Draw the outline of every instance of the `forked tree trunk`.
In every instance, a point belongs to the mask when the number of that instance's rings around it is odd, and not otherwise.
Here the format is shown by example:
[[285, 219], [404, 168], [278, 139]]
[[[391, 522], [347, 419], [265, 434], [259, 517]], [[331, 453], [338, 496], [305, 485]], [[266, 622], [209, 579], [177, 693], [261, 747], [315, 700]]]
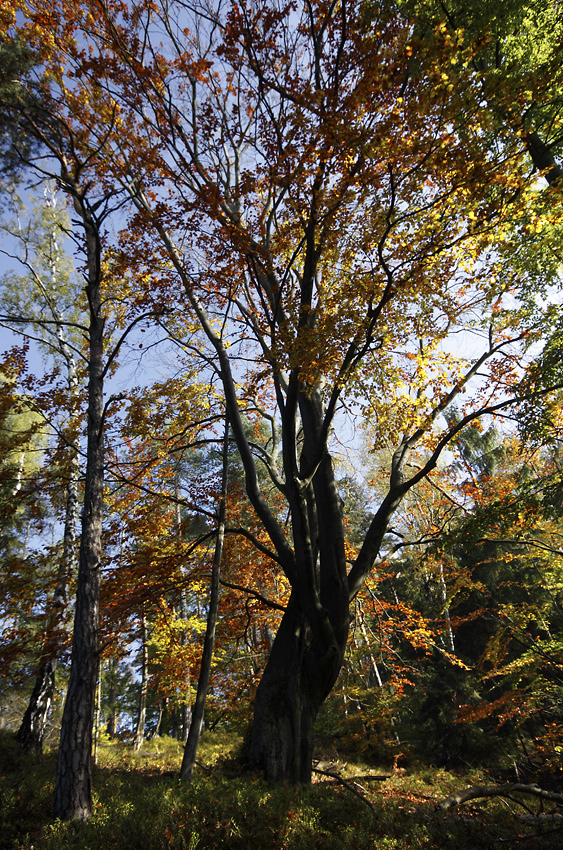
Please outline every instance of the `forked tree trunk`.
[[319, 394], [314, 391], [309, 395], [302, 395], [300, 402], [304, 438], [300, 464], [303, 469], [317, 467], [309, 485], [305, 486], [293, 471], [288, 493], [292, 516], [294, 551], [294, 575], [291, 595], [273, 644], [269, 659], [256, 693], [250, 752], [251, 765], [262, 771], [267, 780], [306, 784], [311, 781], [315, 723], [319, 709], [333, 688], [342, 666], [348, 636], [349, 603], [342, 510], [329, 453], [318, 441], [322, 419], [322, 407]]
[[315, 722], [319, 709], [333, 687], [341, 667], [346, 643], [345, 638], [340, 648], [340, 655], [336, 658], [329, 647], [322, 647], [312, 641], [311, 631], [292, 594], [275, 639], [265, 670], [258, 687], [255, 700], [250, 752], [250, 762], [252, 767], [261, 771], [268, 781], [285, 781], [296, 784], [307, 784], [311, 782]]
[[38, 675], [26, 710], [19, 729], [16, 735], [16, 740], [26, 749], [34, 749], [41, 751], [43, 743], [45, 728], [55, 688], [55, 673], [57, 662], [56, 657], [46, 661], [42, 664]]

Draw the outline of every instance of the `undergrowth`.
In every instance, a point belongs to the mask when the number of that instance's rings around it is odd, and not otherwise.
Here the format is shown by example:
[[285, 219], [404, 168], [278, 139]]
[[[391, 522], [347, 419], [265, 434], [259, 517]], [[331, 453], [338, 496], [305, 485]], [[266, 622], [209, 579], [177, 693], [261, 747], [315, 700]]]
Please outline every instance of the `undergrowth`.
[[484, 780], [478, 773], [462, 776], [425, 768], [407, 773], [399, 770], [384, 781], [372, 778], [381, 771], [352, 764], [337, 766], [356, 793], [321, 776], [311, 787], [298, 788], [268, 784], [255, 774], [243, 772], [233, 756], [240, 741], [222, 730], [203, 737], [198, 771], [190, 785], [178, 780], [181, 751], [179, 743], [168, 738], [146, 743], [138, 754], [118, 742], [103, 742], [94, 776], [95, 812], [87, 824], [65, 823], [52, 819], [52, 805], [55, 753], [40, 756], [22, 753], [9, 735], [0, 734], [0, 850], [16, 850], [206, 850], [210, 848], [289, 850], [368, 850], [441, 850], [445, 847], [467, 850], [517, 846], [554, 850], [561, 847], [561, 834], [545, 833], [531, 841], [511, 843], [524, 835], [506, 804], [495, 800], [439, 815], [434, 810], [437, 802], [459, 787]]

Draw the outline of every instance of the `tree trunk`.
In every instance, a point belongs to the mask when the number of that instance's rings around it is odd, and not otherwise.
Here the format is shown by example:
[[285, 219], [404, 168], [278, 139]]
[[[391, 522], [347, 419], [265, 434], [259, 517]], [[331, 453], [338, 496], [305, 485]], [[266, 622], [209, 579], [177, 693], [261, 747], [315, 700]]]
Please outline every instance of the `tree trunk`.
[[35, 749], [41, 752], [46, 723], [53, 697], [55, 685], [55, 672], [57, 664], [57, 658], [52, 658], [42, 664], [40, 671], [36, 679], [34, 688], [20, 727], [15, 739], [26, 749]]
[[104, 381], [103, 352], [104, 321], [101, 314], [99, 231], [82, 194], [77, 189], [74, 203], [85, 227], [88, 270], [88, 284], [86, 288], [90, 312], [89, 334], [87, 456], [83, 513], [70, 677], [62, 721], [54, 799], [55, 813], [59, 818], [82, 820], [87, 819], [92, 813], [91, 778], [92, 743], [99, 660], [98, 648], [100, 568], [103, 507], [104, 459], [103, 430], [103, 385]]
[[339, 657], [335, 658], [330, 647], [321, 647], [311, 639], [311, 631], [293, 593], [276, 635], [270, 656], [256, 693], [250, 751], [250, 766], [263, 772], [266, 779], [272, 781], [285, 781], [297, 784], [308, 784], [311, 780], [315, 722], [320, 707], [330, 692], [338, 676], [344, 655], [346, 640], [341, 644]]
[[[190, 704], [186, 701], [181, 704], [181, 725], [180, 730], [182, 743], [185, 744], [187, 740], [192, 721], [192, 710]], [[189, 693], [190, 679], [189, 669], [186, 675], [186, 689]]]
[[[180, 740], [185, 744], [187, 740], [192, 720], [190, 701], [190, 697], [191, 677], [189, 664], [187, 664], [185, 674], [185, 690], [184, 699], [181, 704], [180, 733]], [[178, 537], [179, 545], [182, 546], [182, 528], [179, 493], [179, 484], [177, 473], [174, 480], [175, 510], [175, 516], [176, 532]], [[181, 619], [185, 623], [188, 617], [187, 601], [185, 587], [181, 589], [179, 610]], [[189, 642], [188, 630], [184, 627], [181, 632], [180, 637], [180, 642], [181, 646], [186, 647]], [[182, 574], [186, 572], [184, 567], [182, 567]]]
[[153, 731], [149, 734], [149, 741], [161, 735], [161, 728], [162, 722], [166, 707], [166, 699], [162, 699], [159, 703], [159, 711], [155, 727]]
[[148, 644], [147, 621], [145, 615], [142, 616], [142, 659], [141, 682], [139, 697], [138, 715], [135, 734], [134, 749], [136, 752], [141, 748], [144, 738], [146, 715], [146, 706], [148, 691]]
[[[67, 605], [67, 589], [70, 578], [75, 573], [76, 561], [75, 547], [78, 512], [79, 446], [77, 441], [71, 444], [72, 452], [66, 494], [65, 521], [63, 540], [63, 554], [58, 573], [58, 583], [54, 593], [53, 608], [48, 627], [47, 650], [43, 657], [29, 703], [15, 739], [26, 749], [42, 750], [45, 728], [55, 689], [55, 676], [59, 646], [50, 639], [52, 631], [59, 621]], [[69, 396], [71, 403], [75, 400], [78, 390], [78, 380], [73, 356], [64, 342], [59, 341], [61, 350], [67, 361]]]
[[228, 472], [228, 424], [226, 420], [223, 447], [223, 462], [221, 492], [218, 515], [218, 524], [212, 571], [211, 587], [209, 607], [195, 703], [193, 707], [191, 723], [186, 743], [180, 774], [181, 779], [192, 779], [200, 737], [203, 726], [206, 698], [208, 690], [212, 663], [219, 603], [220, 575], [225, 529], [225, 520]]
[[[309, 394], [301, 392], [299, 404], [303, 431], [303, 444], [298, 471], [289, 453], [286, 462], [286, 478], [291, 484], [288, 491], [292, 520], [295, 572], [292, 583], [292, 592], [256, 694], [250, 753], [251, 764], [262, 771], [267, 780], [306, 784], [311, 782], [315, 721], [320, 707], [333, 688], [342, 666], [348, 635], [349, 615], [349, 595], [347, 579], [342, 506], [334, 477], [331, 458], [321, 436], [324, 416], [320, 394], [315, 389]], [[292, 422], [284, 421], [284, 439], [295, 441]], [[308, 485], [303, 482], [309, 477], [305, 470], [314, 470]]]
[[94, 720], [94, 736], [93, 759], [94, 766], [97, 766], [98, 762], [98, 753], [100, 737], [101, 712], [102, 694], [102, 662], [100, 661], [98, 673], [98, 679], [96, 691], [96, 698]]
[[109, 682], [107, 693], [107, 705], [108, 707], [106, 723], [106, 733], [111, 741], [115, 738], [117, 729], [117, 714], [116, 710], [117, 694], [115, 681], [116, 671], [116, 659], [112, 658], [108, 666], [108, 674], [106, 680], [106, 685]]

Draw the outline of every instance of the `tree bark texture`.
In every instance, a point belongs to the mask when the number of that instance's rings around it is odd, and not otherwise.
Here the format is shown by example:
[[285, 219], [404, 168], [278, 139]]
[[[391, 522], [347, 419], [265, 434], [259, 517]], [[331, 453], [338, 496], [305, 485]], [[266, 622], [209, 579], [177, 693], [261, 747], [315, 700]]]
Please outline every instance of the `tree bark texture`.
[[[286, 477], [294, 482], [289, 492], [294, 548], [294, 572], [291, 595], [256, 694], [250, 752], [251, 765], [263, 771], [266, 779], [304, 784], [311, 781], [315, 721], [320, 707], [334, 686], [342, 665], [348, 636], [349, 600], [346, 567], [342, 506], [334, 477], [331, 459], [322, 436], [323, 411], [319, 393], [301, 393], [299, 404], [303, 433], [303, 445], [299, 469], [292, 469], [292, 457], [286, 457]], [[288, 434], [283, 437], [296, 443], [292, 422], [285, 423]]]
[[85, 229], [88, 269], [87, 292], [90, 314], [89, 333], [87, 459], [73, 639], [71, 668], [67, 695], [63, 715], [57, 767], [54, 802], [56, 816], [66, 819], [85, 820], [92, 812], [91, 779], [92, 744], [96, 689], [99, 662], [98, 649], [100, 568], [103, 506], [104, 460], [103, 429], [103, 385], [104, 381], [103, 350], [104, 322], [101, 313], [99, 232], [90, 210], [80, 192], [75, 195], [75, 208], [81, 217]]
[[341, 657], [337, 660], [314, 640], [305, 618], [293, 594], [284, 615], [256, 693], [251, 739], [250, 756], [251, 766], [262, 771], [267, 779], [273, 781], [286, 781], [297, 784], [307, 784], [311, 782], [315, 722], [320, 707], [330, 692], [340, 671]]
[[33, 690], [19, 729], [16, 735], [16, 740], [26, 749], [35, 749], [41, 752], [46, 724], [53, 697], [55, 686], [55, 672], [57, 664], [57, 659], [53, 658], [43, 663], [37, 676]]
[[[181, 704], [180, 733], [180, 739], [185, 746], [187, 740], [192, 720], [191, 706], [189, 702], [191, 679], [189, 665], [186, 665], [185, 676], [185, 692], [184, 699]], [[175, 517], [176, 531], [180, 546], [182, 539], [182, 527], [179, 495], [178, 476], [176, 475], [174, 481], [175, 509]], [[181, 619], [185, 622], [188, 617], [187, 601], [185, 588], [181, 589], [179, 610]], [[189, 642], [188, 630], [185, 627], [180, 634], [180, 642], [183, 647], [187, 646]]]

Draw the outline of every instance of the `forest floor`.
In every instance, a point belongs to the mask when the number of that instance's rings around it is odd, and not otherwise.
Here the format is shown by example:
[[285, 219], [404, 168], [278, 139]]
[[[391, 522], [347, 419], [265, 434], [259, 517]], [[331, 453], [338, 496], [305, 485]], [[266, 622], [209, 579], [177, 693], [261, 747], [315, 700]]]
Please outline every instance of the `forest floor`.
[[[95, 813], [86, 824], [56, 822], [51, 814], [56, 754], [23, 754], [8, 733], [0, 733], [0, 850], [147, 850], [227, 848], [234, 850], [311, 850], [315, 849], [386, 850], [485, 850], [502, 847], [542, 850], [561, 850], [563, 834], [560, 827], [523, 823], [524, 808], [501, 798], [476, 800], [441, 814], [435, 806], [450, 794], [469, 785], [490, 783], [490, 778], [478, 771], [461, 774], [425, 767], [394, 770], [358, 762], [319, 764], [324, 773], [316, 773], [312, 787], [298, 788], [266, 784], [258, 775], [243, 771], [235, 755], [241, 739], [222, 731], [204, 734], [197, 771], [191, 784], [181, 783], [178, 777], [182, 751], [178, 741], [167, 738], [146, 742], [140, 752], [133, 753], [130, 746], [116, 742], [101, 743], [94, 779]], [[338, 771], [345, 784], [325, 774]]]

